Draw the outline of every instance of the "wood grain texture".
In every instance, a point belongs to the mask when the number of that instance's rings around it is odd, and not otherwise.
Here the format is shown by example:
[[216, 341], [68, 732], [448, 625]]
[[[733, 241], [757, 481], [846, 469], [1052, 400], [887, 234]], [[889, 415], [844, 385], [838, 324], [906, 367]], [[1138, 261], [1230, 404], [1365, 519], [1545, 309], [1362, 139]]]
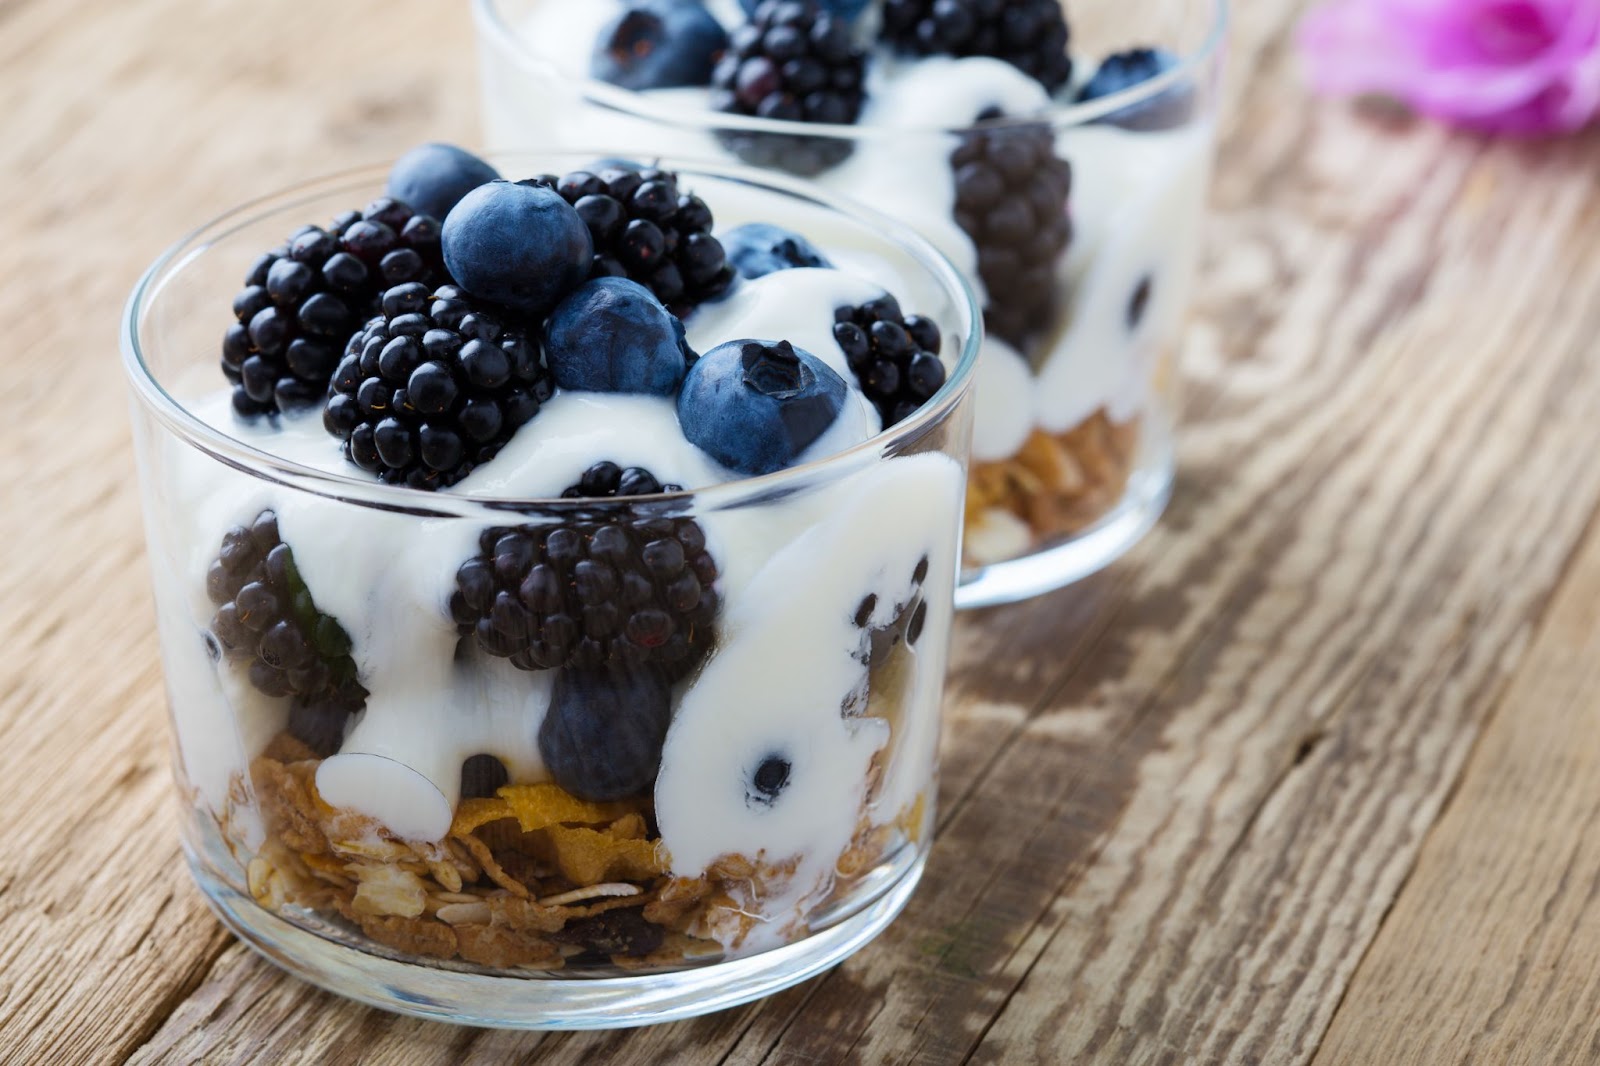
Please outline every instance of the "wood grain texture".
[[1404, 892], [1374, 943], [1317, 1057], [1315, 1064], [1534, 1064], [1600, 1062], [1600, 910], [1595, 903], [1600, 887], [1600, 751], [1600, 537], [1589, 538], [1513, 685], [1478, 747], [1458, 792], [1427, 842]]
[[0, 588], [9, 589], [0, 621], [0, 810], [13, 830], [0, 858], [0, 1051], [11, 1061], [537, 1063], [1297, 1063], [1327, 1061], [1516, 1061], [1506, 1048], [1560, 1047], [1589, 1058], [1597, 962], [1593, 911], [1595, 790], [1582, 696], [1591, 679], [1600, 543], [1592, 540], [1533, 651], [1529, 644], [1600, 502], [1600, 361], [1598, 139], [1537, 147], [1495, 144], [1310, 104], [1296, 87], [1290, 0], [1240, 4], [1233, 44], [1234, 90], [1198, 311], [1182, 363], [1190, 400], [1177, 499], [1165, 524], [1124, 563], [1073, 590], [962, 620], [948, 710], [939, 834], [922, 890], [884, 938], [830, 974], [769, 1000], [691, 1023], [630, 1032], [539, 1036], [471, 1031], [401, 1019], [349, 1004], [284, 977], [224, 935], [186, 882], [169, 808], [160, 690], [119, 376], [111, 364], [116, 309], [140, 267], [172, 236], [230, 203], [305, 175], [385, 157], [424, 137], [474, 140], [475, 78], [465, 5], [295, 4], [11, 0], [0, 5], [0, 190], [18, 210], [0, 266], [0, 320], [10, 324], [0, 401], [15, 416], [0, 434]]

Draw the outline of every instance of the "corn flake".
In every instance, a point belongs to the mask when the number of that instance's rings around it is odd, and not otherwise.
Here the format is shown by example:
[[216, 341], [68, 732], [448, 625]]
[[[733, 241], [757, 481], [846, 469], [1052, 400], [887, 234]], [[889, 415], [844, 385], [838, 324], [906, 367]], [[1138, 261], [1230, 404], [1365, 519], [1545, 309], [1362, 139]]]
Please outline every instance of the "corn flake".
[[551, 826], [544, 831], [552, 852], [551, 858], [566, 879], [578, 885], [588, 885], [611, 881], [647, 880], [661, 874], [662, 866], [655, 841], [616, 836], [610, 832], [579, 827]]

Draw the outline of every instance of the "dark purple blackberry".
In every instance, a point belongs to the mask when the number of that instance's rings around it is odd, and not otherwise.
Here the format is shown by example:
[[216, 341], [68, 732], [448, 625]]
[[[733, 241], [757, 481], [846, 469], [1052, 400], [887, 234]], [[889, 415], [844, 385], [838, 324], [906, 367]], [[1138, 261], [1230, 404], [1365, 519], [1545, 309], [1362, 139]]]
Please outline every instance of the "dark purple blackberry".
[[1033, 77], [1052, 93], [1071, 81], [1073, 65], [1068, 52], [1069, 32], [1060, 0], [887, 0], [884, 8], [881, 37], [895, 47], [918, 55], [987, 56], [1002, 59]]
[[551, 938], [561, 943], [583, 947], [583, 952], [568, 960], [568, 965], [589, 963], [602, 964], [618, 957], [637, 958], [649, 955], [663, 946], [666, 935], [664, 928], [646, 920], [638, 908], [620, 908], [588, 917], [569, 921]]
[[[951, 158], [956, 192], [955, 219], [977, 247], [979, 273], [989, 296], [984, 316], [989, 330], [1023, 352], [1054, 321], [1060, 287], [1056, 277], [1057, 266], [1073, 235], [1067, 205], [1073, 177], [1070, 164], [1055, 154], [1053, 133], [1046, 125], [1013, 123], [978, 127], [962, 135], [961, 143]], [[982, 122], [1003, 118], [992, 110], [979, 117]]]
[[947, 376], [939, 355], [943, 340], [936, 323], [920, 315], [903, 316], [895, 297], [887, 295], [856, 307], [845, 306], [835, 309], [834, 336], [868, 399], [872, 401], [882, 417], [885, 429], [910, 416], [942, 387]]
[[481, 753], [470, 756], [463, 761], [461, 769], [460, 794], [462, 798], [489, 798], [495, 796], [499, 789], [510, 783], [509, 771], [500, 759], [491, 754]]
[[[621, 503], [598, 503], [593, 512], [558, 524], [489, 529], [480, 538], [480, 553], [460, 566], [449, 609], [462, 634], [475, 634], [479, 647], [528, 671], [572, 666], [581, 670], [651, 668], [670, 681], [688, 675], [709, 650], [719, 599], [714, 587], [719, 568], [706, 547], [704, 530], [692, 519], [653, 515]], [[655, 478], [642, 470], [621, 471], [610, 463], [588, 472], [609, 485], [613, 469], [619, 482], [633, 474], [635, 487], [661, 487]]]
[[[711, 107], [726, 113], [788, 122], [848, 125], [858, 121], [865, 98], [866, 53], [854, 43], [848, 23], [811, 0], [764, 0], [753, 12], [750, 21], [733, 32], [728, 49], [713, 71]], [[752, 165], [780, 168], [809, 177], [841, 163], [853, 151], [853, 143], [845, 138], [724, 129], [717, 137], [724, 146]]]
[[554, 189], [576, 210], [589, 229], [596, 250], [590, 277], [623, 276], [646, 286], [675, 316], [685, 317], [702, 303], [724, 296], [736, 276], [720, 242], [712, 235], [714, 217], [702, 198], [680, 189], [676, 172], [618, 164], [577, 171], [558, 178], [550, 174], [532, 180]]
[[639, 467], [623, 468], [609, 461], [603, 461], [586, 470], [578, 482], [563, 491], [563, 498], [603, 498], [640, 496], [683, 491], [683, 487], [675, 484], [662, 484], [646, 469]]
[[359, 682], [348, 635], [334, 618], [319, 611], [297, 568], [290, 547], [281, 540], [274, 511], [263, 511], [248, 528], [236, 527], [227, 532], [207, 576], [207, 594], [216, 607], [211, 630], [227, 659], [244, 667], [253, 686], [268, 696], [291, 698], [290, 731], [323, 756], [336, 752], [349, 716], [363, 707], [367, 694]]
[[347, 341], [377, 309], [379, 294], [388, 287], [407, 282], [438, 283], [446, 278], [440, 254], [440, 223], [389, 197], [372, 201], [364, 211], [341, 214], [328, 229], [305, 225], [283, 245], [260, 257], [246, 276], [246, 286], [233, 300], [236, 323], [227, 330], [222, 349], [222, 371], [234, 385], [233, 406], [240, 415], [248, 417], [320, 403]]
[[412, 282], [391, 288], [382, 294], [380, 312], [352, 337], [328, 387], [323, 425], [344, 442], [346, 457], [386, 482], [431, 490], [452, 485], [492, 458], [553, 394], [554, 384], [542, 360], [536, 326], [529, 326], [449, 284], [431, 292], [428, 286]]

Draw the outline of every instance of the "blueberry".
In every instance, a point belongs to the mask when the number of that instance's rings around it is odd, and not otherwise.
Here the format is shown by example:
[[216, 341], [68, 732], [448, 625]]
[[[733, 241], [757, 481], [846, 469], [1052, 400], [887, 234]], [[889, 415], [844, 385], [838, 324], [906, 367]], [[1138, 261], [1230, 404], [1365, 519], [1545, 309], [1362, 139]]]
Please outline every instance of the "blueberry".
[[658, 671], [647, 669], [580, 669], [569, 667], [557, 671], [550, 704], [538, 731], [539, 750], [552, 776], [563, 789], [587, 801], [604, 802], [626, 798], [648, 789], [655, 780], [671, 715], [670, 689]]
[[834, 423], [847, 399], [848, 385], [825, 362], [785, 341], [774, 343], [747, 339], [722, 345], [702, 356], [688, 372], [678, 400], [678, 417], [687, 439], [729, 468], [750, 475], [767, 474], [790, 465]]
[[546, 361], [559, 388], [577, 391], [644, 393], [672, 395], [683, 380], [689, 357], [681, 325], [644, 286], [625, 278], [605, 277], [589, 280], [560, 303], [551, 314], [544, 328]]
[[[1105, 59], [1089, 81], [1078, 91], [1078, 102], [1088, 102], [1131, 89], [1176, 67], [1180, 61], [1170, 53], [1159, 49], [1139, 48], [1113, 54]], [[1100, 121], [1134, 131], [1157, 131], [1182, 126], [1190, 120], [1196, 107], [1193, 86], [1184, 81], [1153, 97], [1131, 104], [1104, 117]]]
[[[871, 0], [818, 0], [820, 7], [846, 20], [854, 20], [868, 5]], [[752, 15], [763, 0], [739, 0], [740, 5], [747, 15]]]
[[460, 148], [442, 143], [427, 143], [412, 149], [397, 160], [390, 171], [387, 186], [388, 195], [409, 205], [413, 210], [436, 219], [443, 219], [466, 194], [479, 186], [499, 179], [500, 175], [489, 163]]
[[778, 226], [764, 223], [748, 223], [724, 234], [721, 239], [728, 260], [743, 278], [754, 279], [783, 270], [795, 268], [834, 268], [832, 264], [803, 236]]
[[541, 316], [585, 278], [594, 253], [588, 226], [554, 189], [497, 180], [472, 190], [447, 214], [442, 233], [443, 256], [450, 273], [467, 293], [531, 316]]
[[591, 59], [591, 74], [600, 80], [632, 90], [709, 85], [714, 62], [728, 45], [728, 34], [700, 0], [635, 0], [603, 28]]

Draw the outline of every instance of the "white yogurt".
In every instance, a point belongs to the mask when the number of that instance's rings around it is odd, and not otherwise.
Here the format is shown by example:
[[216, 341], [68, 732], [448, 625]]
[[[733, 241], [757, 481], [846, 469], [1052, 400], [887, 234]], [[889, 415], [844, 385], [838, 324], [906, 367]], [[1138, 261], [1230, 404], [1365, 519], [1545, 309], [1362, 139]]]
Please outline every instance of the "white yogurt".
[[[897, 605], [906, 604], [918, 560], [929, 558], [928, 598], [948, 603], [955, 566], [953, 545], [942, 529], [961, 505], [962, 475], [958, 464], [941, 454], [896, 459], [828, 490], [827, 518], [810, 525], [771, 558], [724, 613], [720, 645], [684, 698], [669, 732], [656, 789], [656, 816], [676, 873], [695, 877], [723, 854], [745, 855], [775, 864], [798, 860], [793, 875], [762, 900], [761, 925], [741, 947], [753, 951], [776, 944], [832, 886], [834, 864], [851, 842], [866, 800], [867, 769], [875, 753], [893, 741], [897, 749], [881, 806], [888, 822], [931, 781], [939, 685], [950, 610], [929, 611], [942, 620], [922, 634], [902, 719], [903, 736], [896, 737], [883, 717], [846, 717], [844, 710], [866, 683], [867, 669], [860, 657], [867, 637], [853, 616], [868, 593], [878, 597], [868, 626], [889, 625]], [[787, 784], [776, 797], [764, 797], [752, 783], [757, 769], [770, 756], [789, 765]]]

